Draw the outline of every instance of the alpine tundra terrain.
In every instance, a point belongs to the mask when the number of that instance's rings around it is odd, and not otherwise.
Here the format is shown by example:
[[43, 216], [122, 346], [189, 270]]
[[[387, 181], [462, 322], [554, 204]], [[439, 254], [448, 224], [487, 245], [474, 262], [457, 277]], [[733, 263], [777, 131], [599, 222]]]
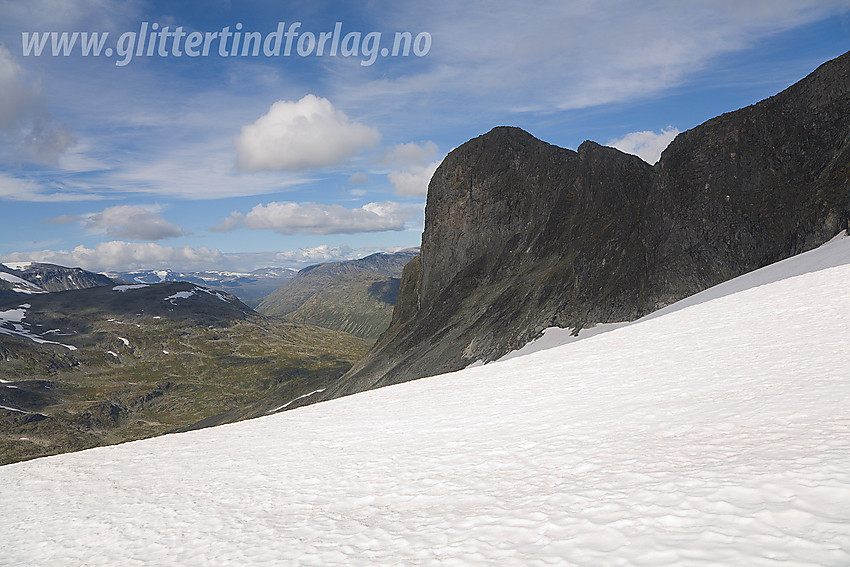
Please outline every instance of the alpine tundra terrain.
[[321, 389], [345, 371], [366, 351], [369, 343], [350, 335], [310, 326], [287, 323], [262, 316], [231, 295], [187, 282], [153, 284], [113, 285], [49, 293], [34, 293], [25, 283], [14, 283], [24, 291], [0, 304], [0, 464], [156, 435], [186, 427], [230, 411], [213, 422], [229, 421], [266, 414], [299, 397]]

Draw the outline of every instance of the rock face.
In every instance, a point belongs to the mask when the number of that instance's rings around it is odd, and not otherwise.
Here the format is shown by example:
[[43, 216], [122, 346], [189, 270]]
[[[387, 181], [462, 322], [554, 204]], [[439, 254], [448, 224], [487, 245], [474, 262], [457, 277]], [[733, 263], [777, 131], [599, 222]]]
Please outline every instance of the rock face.
[[115, 282], [107, 276], [87, 271], [80, 268], [70, 268], [52, 264], [24, 262], [18, 263], [0, 264], [0, 300], [17, 297], [34, 293], [53, 292], [113, 285]]
[[713, 119], [678, 136], [654, 166], [612, 148], [585, 141], [576, 152], [547, 144], [516, 128], [500, 127], [457, 148], [443, 162], [430, 181], [421, 255], [406, 266], [391, 326], [365, 358], [323, 395], [325, 399], [462, 368], [477, 360], [490, 361], [526, 343], [548, 326], [583, 328], [599, 323], [634, 319], [730, 278], [815, 247], [850, 226], [850, 52], [821, 66], [814, 73], [772, 98]]
[[32, 263], [15, 270], [5, 268], [7, 272], [18, 276], [37, 285], [47, 292], [63, 291], [75, 289], [84, 289], [93, 287], [113, 285], [115, 282], [107, 276], [87, 271], [80, 268], [70, 268], [53, 264], [37, 263]]

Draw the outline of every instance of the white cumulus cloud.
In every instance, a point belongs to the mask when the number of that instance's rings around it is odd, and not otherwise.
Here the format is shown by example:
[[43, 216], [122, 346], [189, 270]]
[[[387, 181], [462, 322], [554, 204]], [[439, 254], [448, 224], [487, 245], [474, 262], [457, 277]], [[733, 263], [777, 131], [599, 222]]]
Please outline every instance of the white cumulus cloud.
[[285, 251], [276, 253], [274, 257], [275, 265], [291, 266], [292, 265], [302, 265], [340, 261], [353, 259], [360, 256], [351, 247], [347, 246], [334, 247], [327, 245], [320, 245], [315, 247], [303, 248], [297, 250]]
[[30, 261], [50, 263], [72, 267], [80, 267], [92, 271], [122, 271], [136, 269], [155, 269], [153, 268], [192, 270], [208, 269], [212, 266], [221, 265], [224, 255], [218, 250], [212, 250], [206, 247], [194, 248], [189, 246], [179, 247], [170, 247], [152, 243], [140, 243], [121, 241], [100, 242], [93, 248], [80, 245], [71, 250], [46, 250], [24, 253], [13, 253], [5, 256], [5, 261]]
[[246, 214], [235, 212], [212, 230], [217, 231], [229, 231], [241, 227], [256, 230], [270, 229], [281, 234], [288, 235], [299, 233], [318, 234], [339, 234], [386, 231], [400, 231], [405, 229], [406, 222], [417, 216], [420, 212], [418, 208], [393, 202], [373, 202], [354, 209], [349, 209], [342, 206], [311, 203], [273, 202], [266, 204], [259, 204]]
[[428, 185], [432, 176], [442, 161], [435, 161], [428, 165], [412, 165], [400, 170], [391, 172], [387, 177], [394, 187], [396, 194], [406, 196], [423, 196], [427, 195]]
[[421, 165], [431, 160], [438, 151], [437, 145], [433, 141], [428, 141], [420, 144], [413, 142], [405, 143], [394, 146], [386, 151], [381, 158], [381, 162], [390, 165]]
[[239, 168], [245, 171], [280, 170], [295, 171], [333, 165], [357, 154], [364, 148], [374, 147], [380, 141], [380, 133], [375, 129], [360, 123], [353, 122], [340, 110], [334, 107], [329, 100], [310, 94], [297, 101], [279, 101], [273, 104], [268, 112], [251, 124], [244, 126], [235, 140]]
[[625, 135], [621, 138], [609, 141], [607, 145], [618, 149], [626, 153], [636, 155], [645, 161], [650, 164], [655, 164], [660, 158], [662, 152], [679, 133], [678, 128], [669, 126], [660, 132], [646, 131], [633, 132]]
[[436, 144], [431, 141], [421, 143], [411, 142], [396, 145], [385, 152], [381, 158], [381, 162], [397, 168], [388, 174], [387, 178], [394, 187], [396, 194], [404, 196], [425, 196], [431, 178], [442, 160], [432, 161], [439, 150]]

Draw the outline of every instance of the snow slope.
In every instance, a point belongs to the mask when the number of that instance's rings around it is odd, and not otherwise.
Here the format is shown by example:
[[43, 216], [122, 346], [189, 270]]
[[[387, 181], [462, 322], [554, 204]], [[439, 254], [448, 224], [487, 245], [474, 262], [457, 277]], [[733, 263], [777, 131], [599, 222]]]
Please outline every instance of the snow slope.
[[850, 266], [844, 265], [781, 280], [714, 299], [574, 343], [508, 361], [416, 381], [235, 424], [0, 467], [0, 565], [645, 565], [850, 566], [850, 285]]

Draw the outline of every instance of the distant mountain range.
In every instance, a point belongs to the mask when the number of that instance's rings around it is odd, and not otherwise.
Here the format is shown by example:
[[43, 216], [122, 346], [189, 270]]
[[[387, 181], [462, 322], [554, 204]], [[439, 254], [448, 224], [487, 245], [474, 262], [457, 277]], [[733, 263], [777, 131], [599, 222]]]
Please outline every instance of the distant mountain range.
[[419, 253], [418, 247], [393, 253], [379, 253], [355, 260], [319, 264], [302, 269], [297, 275], [270, 294], [258, 305], [257, 311], [266, 315], [281, 317], [287, 321], [308, 324], [346, 332], [359, 337], [375, 340], [389, 326], [393, 308], [398, 298], [400, 279], [404, 266]]
[[140, 270], [120, 272], [107, 272], [108, 277], [128, 283], [158, 283], [172, 281], [185, 281], [225, 291], [234, 295], [251, 307], [256, 307], [264, 297], [278, 288], [298, 273], [298, 269], [275, 267], [266, 267], [246, 273], [213, 270], [192, 272], [165, 270]]
[[69, 268], [52, 264], [27, 262], [0, 263], [0, 301], [28, 295], [87, 288], [115, 284], [113, 280], [102, 274], [98, 274], [77, 268]]

